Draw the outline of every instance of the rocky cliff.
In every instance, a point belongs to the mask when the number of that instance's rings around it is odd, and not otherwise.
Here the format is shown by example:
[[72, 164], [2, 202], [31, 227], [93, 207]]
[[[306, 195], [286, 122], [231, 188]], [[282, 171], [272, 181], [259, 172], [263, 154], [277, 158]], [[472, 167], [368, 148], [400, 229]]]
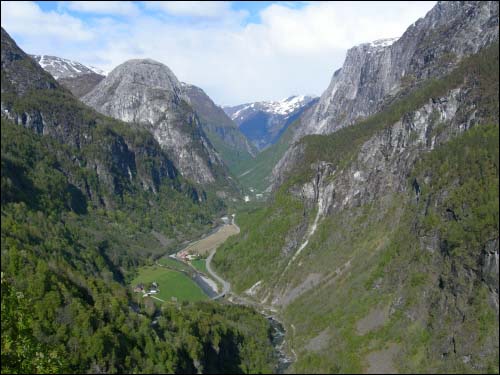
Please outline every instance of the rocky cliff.
[[498, 2], [452, 2], [444, 1], [438, 3], [428, 14], [411, 25], [400, 38], [381, 40], [356, 46], [349, 50], [342, 68], [334, 72], [330, 85], [322, 95], [314, 113], [308, 123], [301, 128], [298, 136], [309, 134], [328, 134], [369, 115], [380, 109], [384, 101], [397, 94], [399, 91], [413, 87], [423, 80], [439, 77], [453, 69], [462, 58], [475, 53], [498, 38]]
[[[267, 207], [242, 220], [240, 238], [218, 251], [217, 266], [227, 274], [234, 288], [281, 313], [287, 325], [289, 341], [297, 359], [293, 369], [297, 372], [438, 372], [497, 371], [498, 367], [498, 119], [498, 4], [485, 2], [453, 3], [440, 3], [422, 20], [418, 21], [399, 39], [358, 46], [351, 50], [341, 71], [335, 74], [331, 85], [310, 117], [304, 116], [300, 125], [314, 133], [299, 138], [275, 169], [274, 193]], [[393, 73], [401, 68], [411, 73], [412, 79], [402, 83]], [[391, 59], [398, 54], [401, 59], [396, 67]], [[407, 64], [402, 57], [409, 52]]]
[[159, 143], [168, 153], [174, 161], [175, 165], [182, 175], [198, 183], [205, 184], [211, 184], [219, 180], [229, 186], [233, 185], [228, 178], [226, 169], [221, 159], [202, 130], [200, 122], [196, 114], [188, 103], [189, 99], [185, 94], [180, 83], [168, 67], [158, 62], [148, 59], [142, 60], [130, 60], [118, 66], [88, 94], [82, 97], [82, 101], [102, 113], [126, 122], [142, 124], [151, 132]]
[[[381, 40], [356, 46], [349, 50], [342, 68], [335, 72], [328, 88], [322, 95], [312, 114], [302, 120], [302, 124], [295, 133], [295, 141], [308, 134], [329, 134], [377, 112], [398, 98], [406, 95], [420, 86], [423, 81], [441, 77], [454, 69], [463, 58], [475, 53], [498, 38], [498, 2], [439, 2], [428, 14], [411, 25], [400, 38]], [[284, 174], [292, 165], [291, 161], [299, 157], [294, 155], [297, 145], [290, 148], [273, 170], [274, 185], [278, 186]]]

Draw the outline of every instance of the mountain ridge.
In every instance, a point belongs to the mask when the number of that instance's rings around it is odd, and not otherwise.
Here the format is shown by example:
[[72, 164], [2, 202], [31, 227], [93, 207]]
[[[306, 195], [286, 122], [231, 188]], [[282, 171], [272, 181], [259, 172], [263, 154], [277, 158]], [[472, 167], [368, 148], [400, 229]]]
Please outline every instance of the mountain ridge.
[[186, 83], [180, 82], [185, 94], [189, 99], [191, 105], [198, 115], [203, 129], [214, 146], [220, 153], [222, 158], [230, 170], [236, 165], [244, 161], [253, 159], [256, 154], [256, 150], [248, 141], [245, 135], [241, 133], [238, 127], [226, 114], [221, 107], [217, 106], [207, 94], [200, 87]]

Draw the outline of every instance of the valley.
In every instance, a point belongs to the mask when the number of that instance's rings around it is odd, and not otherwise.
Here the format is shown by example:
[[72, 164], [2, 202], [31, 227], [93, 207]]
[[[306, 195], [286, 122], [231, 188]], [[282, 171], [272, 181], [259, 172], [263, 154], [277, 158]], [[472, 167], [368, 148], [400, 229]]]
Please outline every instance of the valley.
[[[114, 4], [2, 2], [1, 57], [1, 259], [2, 373], [499, 373], [499, 168], [499, 5], [493, 1], [440, 1], [426, 4], [412, 2], [363, 4], [263, 2], [118, 2]], [[58, 26], [33, 35], [20, 26], [50, 19]], [[383, 28], [375, 22], [382, 13], [388, 19]], [[63, 27], [74, 28], [61, 36]], [[32, 18], [13, 24], [29, 14]]]
[[[270, 322], [272, 329], [272, 342], [277, 354], [278, 361], [275, 373], [283, 373], [293, 362], [293, 358], [288, 352], [285, 339], [285, 331], [279, 317], [275, 315], [276, 311], [267, 306], [263, 305], [234, 293], [231, 289], [230, 283], [219, 276], [212, 268], [211, 263], [217, 249], [231, 236], [239, 233], [240, 229], [235, 222], [236, 215], [232, 215], [231, 223], [226, 223], [211, 231], [198, 240], [194, 241], [175, 253], [166, 255], [158, 260], [155, 266], [147, 266], [139, 269], [139, 276], [132, 281], [131, 287], [138, 285], [154, 285], [158, 287], [158, 293], [145, 294], [141, 297], [148, 299], [154, 299], [156, 304], [161, 304], [167, 302], [174, 303], [186, 301], [197, 301], [209, 298], [220, 303], [227, 303], [248, 306], [258, 311]], [[209, 254], [206, 259], [190, 260], [186, 259], [187, 254]], [[147, 288], [139, 293], [147, 293]], [[200, 262], [195, 267], [194, 262]]]

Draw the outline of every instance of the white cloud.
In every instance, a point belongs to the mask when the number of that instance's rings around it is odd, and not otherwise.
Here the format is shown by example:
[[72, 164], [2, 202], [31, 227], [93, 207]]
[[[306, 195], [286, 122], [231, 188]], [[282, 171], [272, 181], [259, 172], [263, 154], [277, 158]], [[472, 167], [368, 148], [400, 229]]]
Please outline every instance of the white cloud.
[[[167, 64], [180, 80], [200, 86], [219, 104], [235, 104], [259, 100], [275, 100], [295, 94], [321, 94], [327, 87], [334, 71], [341, 66], [347, 49], [356, 44], [382, 38], [400, 36], [406, 28], [429, 10], [435, 2], [365, 2], [313, 2], [290, 8], [284, 3], [273, 4], [263, 9], [260, 14], [261, 23], [243, 23], [245, 12], [232, 10], [228, 3], [189, 4], [166, 2], [155, 5], [146, 4], [139, 14], [124, 21], [107, 17], [97, 17], [86, 19], [82, 31], [99, 37], [64, 43], [55, 42], [57, 36], [44, 34], [38, 39], [27, 34], [27, 30], [13, 30], [6, 26], [7, 31], [22, 39], [21, 47], [32, 53], [54, 54], [110, 70], [127, 59], [149, 57]], [[191, 18], [188, 23], [174, 16]], [[10, 21], [10, 25], [16, 24], [18, 15]], [[63, 20], [50, 16], [56, 23]], [[156, 11], [151, 12], [152, 6], [157, 7]], [[44, 13], [44, 17], [49, 18], [50, 13]], [[2, 13], [2, 26], [5, 21]]]
[[93, 37], [93, 33], [87, 29], [81, 20], [64, 13], [52, 12], [43, 12], [37, 4], [27, 1], [1, 1], [1, 25], [10, 33], [16, 33], [22, 36], [36, 39], [41, 38], [53, 39], [58, 41], [62, 40], [79, 42], [88, 40]]
[[136, 15], [140, 12], [138, 8], [132, 1], [60, 1], [58, 4], [58, 8], [62, 10], [65, 9], [78, 12], [100, 14], [114, 15], [131, 16]]
[[214, 1], [160, 1], [162, 2], [154, 1], [146, 1], [145, 4], [150, 9], [160, 10], [174, 16], [206, 17], [209, 18], [219, 18], [224, 15], [227, 15], [230, 11], [230, 2]]
[[220, 28], [225, 27], [230, 27], [233, 25], [240, 25], [249, 15], [248, 11], [244, 10], [234, 11], [231, 7], [231, 2], [227, 1], [143, 1], [145, 8], [150, 11], [156, 12], [156, 16], [161, 18], [162, 16], [171, 17], [167, 22], [171, 22], [171, 18], [174, 17], [179, 21], [191, 21], [190, 26], [193, 28], [202, 28], [217, 23]]

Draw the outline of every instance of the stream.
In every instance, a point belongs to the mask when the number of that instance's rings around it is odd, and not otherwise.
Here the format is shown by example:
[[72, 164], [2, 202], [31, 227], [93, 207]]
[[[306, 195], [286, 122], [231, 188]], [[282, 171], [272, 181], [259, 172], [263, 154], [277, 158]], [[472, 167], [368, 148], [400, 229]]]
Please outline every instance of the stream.
[[293, 359], [288, 356], [285, 349], [285, 336], [286, 332], [282, 324], [273, 317], [267, 317], [273, 329], [272, 340], [272, 344], [275, 349], [278, 358], [278, 362], [275, 373], [280, 374], [284, 374], [293, 362]]

